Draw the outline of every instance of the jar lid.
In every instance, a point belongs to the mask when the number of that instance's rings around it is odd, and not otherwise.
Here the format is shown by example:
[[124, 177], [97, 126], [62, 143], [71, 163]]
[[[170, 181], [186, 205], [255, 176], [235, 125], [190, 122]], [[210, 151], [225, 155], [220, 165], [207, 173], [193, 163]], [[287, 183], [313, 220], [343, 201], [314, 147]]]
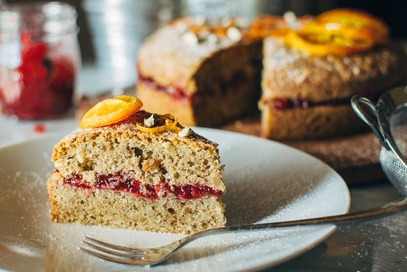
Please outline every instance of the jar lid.
[[31, 3], [22, 3], [10, 5], [9, 10], [3, 11], [0, 12], [0, 33], [7, 36], [7, 38], [11, 38], [20, 33], [30, 33], [33, 39], [40, 38], [44, 36], [61, 35], [74, 31], [76, 31], [77, 27], [76, 25], [77, 13], [74, 7], [66, 3], [54, 2], [35, 2]]

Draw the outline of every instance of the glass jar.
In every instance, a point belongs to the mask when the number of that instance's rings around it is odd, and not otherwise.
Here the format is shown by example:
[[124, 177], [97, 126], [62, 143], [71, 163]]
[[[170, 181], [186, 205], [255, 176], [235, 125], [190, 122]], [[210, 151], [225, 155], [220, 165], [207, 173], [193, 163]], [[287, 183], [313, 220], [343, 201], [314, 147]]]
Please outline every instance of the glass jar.
[[77, 36], [78, 28], [76, 24], [77, 14], [75, 8], [67, 4], [55, 2], [36, 2], [11, 5], [8, 10], [0, 12], [0, 99], [2, 112], [8, 115], [16, 116], [21, 119], [42, 119], [60, 116], [67, 112], [72, 104], [78, 70], [80, 63], [80, 54]]

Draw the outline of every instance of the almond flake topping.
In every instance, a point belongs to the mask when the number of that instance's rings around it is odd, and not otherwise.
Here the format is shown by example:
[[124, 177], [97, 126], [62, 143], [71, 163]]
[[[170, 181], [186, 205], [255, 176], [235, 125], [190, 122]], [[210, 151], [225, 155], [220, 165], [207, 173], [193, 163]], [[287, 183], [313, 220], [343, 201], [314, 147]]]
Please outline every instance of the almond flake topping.
[[180, 131], [179, 130], [178, 135], [181, 137], [185, 137], [189, 135], [190, 135], [191, 129], [189, 127], [185, 127]]
[[233, 42], [237, 42], [241, 40], [242, 36], [241, 32], [235, 27], [229, 27], [227, 30], [227, 36], [229, 40]]
[[197, 35], [191, 32], [187, 32], [183, 34], [181, 38], [187, 44], [191, 46], [197, 45], [199, 43], [199, 39], [198, 39]]
[[242, 18], [238, 17], [234, 18], [226, 18], [219, 20], [212, 20], [210, 21], [205, 18], [206, 17], [198, 16], [193, 18], [191, 23], [186, 30], [181, 32], [182, 33], [181, 39], [187, 44], [191, 46], [197, 45], [201, 43], [216, 44], [226, 39], [232, 42], [239, 42], [242, 38], [242, 30], [248, 28], [247, 21]]
[[153, 113], [149, 118], [145, 119], [144, 120], [144, 124], [146, 127], [150, 127], [154, 126], [154, 118]]

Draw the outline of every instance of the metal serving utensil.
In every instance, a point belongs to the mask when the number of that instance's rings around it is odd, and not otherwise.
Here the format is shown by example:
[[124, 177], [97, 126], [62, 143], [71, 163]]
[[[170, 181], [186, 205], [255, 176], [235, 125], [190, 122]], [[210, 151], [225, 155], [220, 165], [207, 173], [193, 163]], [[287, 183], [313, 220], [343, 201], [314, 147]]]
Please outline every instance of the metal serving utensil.
[[405, 196], [407, 196], [407, 161], [404, 154], [407, 154], [407, 86], [393, 89], [382, 94], [378, 101], [377, 105], [365, 97], [358, 96], [354, 96], [351, 101], [352, 106], [357, 115], [367, 124], [369, 125], [376, 135], [382, 146], [380, 153], [380, 163], [383, 170], [389, 180], [398, 191]]

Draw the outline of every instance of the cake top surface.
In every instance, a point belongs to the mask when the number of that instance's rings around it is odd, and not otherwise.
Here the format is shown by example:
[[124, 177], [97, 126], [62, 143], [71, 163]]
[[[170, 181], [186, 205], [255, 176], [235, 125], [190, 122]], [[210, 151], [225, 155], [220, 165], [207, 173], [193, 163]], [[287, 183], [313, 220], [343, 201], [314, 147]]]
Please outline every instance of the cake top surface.
[[265, 79], [263, 87], [262, 99], [274, 99], [284, 97], [292, 99], [300, 98], [315, 102], [322, 102], [340, 98], [347, 99], [357, 93], [371, 93], [383, 91], [405, 80], [407, 71], [407, 55], [400, 45], [391, 41], [384, 45], [378, 45], [366, 52], [344, 56], [337, 56], [329, 55], [325, 57], [315, 56], [310, 56], [306, 53], [289, 47], [283, 41], [270, 38], [265, 38], [264, 43], [264, 67], [263, 74]]
[[[176, 117], [170, 114], [156, 114], [141, 110], [136, 111], [130, 110], [131, 116], [121, 113], [122, 108], [105, 108], [104, 105], [110, 105], [109, 99], [100, 102], [89, 110], [90, 118], [85, 114], [84, 119], [89, 118], [97, 123], [94, 127], [90, 126], [79, 128], [64, 137], [54, 148], [52, 160], [59, 174], [65, 177], [74, 177], [81, 174], [83, 183], [88, 185], [97, 182], [98, 176], [120, 173], [146, 184], [153, 186], [160, 184], [165, 181], [170, 186], [198, 185], [208, 186], [222, 192], [226, 189], [222, 179], [222, 172], [224, 167], [221, 163], [218, 148], [218, 144], [196, 133], [191, 128], [180, 125]], [[124, 97], [123, 100], [138, 104], [132, 97]], [[119, 112], [122, 120], [117, 119], [115, 112]], [[100, 125], [99, 118], [104, 121], [104, 125]], [[112, 115], [114, 119], [109, 119]]]
[[175, 84], [179, 86], [188, 86], [190, 80], [204, 61], [215, 53], [223, 49], [244, 44], [243, 33], [247, 27], [244, 20], [231, 19], [224, 22], [205, 22], [195, 18], [187, 17], [173, 21], [159, 29], [145, 40], [139, 51], [137, 64], [139, 73], [144, 77], [151, 77], [160, 84], [164, 86]]
[[131, 131], [139, 133], [153, 134], [158, 133], [178, 135], [180, 137], [185, 137], [192, 140], [203, 141], [203, 142], [212, 143], [211, 141], [200, 135], [194, 132], [191, 128], [182, 126], [175, 117], [169, 114], [162, 115], [148, 112], [143, 110], [140, 110], [123, 120], [113, 124], [92, 128], [79, 128], [66, 135], [62, 141], [68, 141], [76, 137], [80, 134], [109, 133], [123, 131]]
[[74, 138], [79, 134], [108, 132], [127, 131], [146, 133], [176, 133], [181, 137], [188, 137], [192, 139], [210, 141], [203, 137], [193, 132], [190, 128], [182, 126], [178, 121], [176, 116], [169, 114], [156, 114], [141, 110], [143, 103], [138, 97], [129, 95], [123, 95], [105, 99], [99, 102], [90, 109], [85, 114], [80, 122], [80, 127], [64, 138], [65, 141]]
[[315, 17], [306, 15], [297, 18], [293, 12], [288, 12], [283, 16], [261, 15], [250, 21], [241, 18], [223, 19], [213, 22], [209, 22], [203, 19], [189, 17], [178, 19], [164, 26], [148, 37], [140, 49], [138, 59], [138, 71], [142, 77], [152, 78], [159, 84], [165, 86], [174, 85], [184, 87], [187, 93], [193, 92], [193, 83], [191, 79], [204, 61], [223, 49], [233, 46], [244, 46], [267, 37], [280, 38], [290, 47], [305, 52], [310, 56], [347, 55], [369, 51], [378, 44], [386, 44], [389, 38], [389, 30], [386, 24], [380, 19], [360, 10], [342, 9], [335, 9], [321, 14]]

